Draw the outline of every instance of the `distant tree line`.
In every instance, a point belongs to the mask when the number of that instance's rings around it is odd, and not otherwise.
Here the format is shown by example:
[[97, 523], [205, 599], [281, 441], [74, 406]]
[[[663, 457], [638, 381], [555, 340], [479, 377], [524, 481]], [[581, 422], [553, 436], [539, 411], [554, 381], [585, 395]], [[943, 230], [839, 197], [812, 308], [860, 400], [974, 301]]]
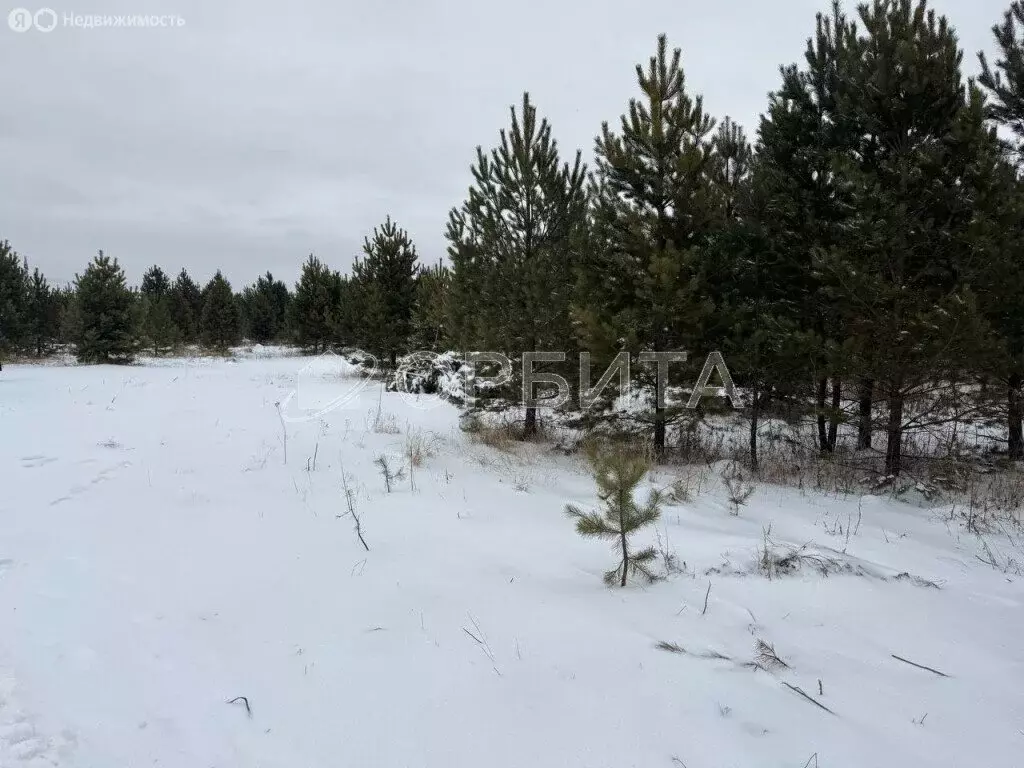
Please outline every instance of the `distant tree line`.
[[[921, 0], [873, 0], [848, 17], [837, 3], [819, 15], [800, 62], [783, 66], [752, 143], [731, 119], [714, 120], [685, 78], [679, 53], [661, 36], [649, 63], [637, 66], [637, 91], [618, 120], [601, 125], [590, 168], [579, 153], [563, 161], [549, 123], [525, 94], [493, 149], [477, 148], [467, 198], [450, 212], [447, 224], [448, 263], [424, 268], [407, 233], [389, 218], [369, 236], [348, 275], [310, 255], [293, 290], [268, 273], [237, 295], [219, 271], [202, 290], [183, 269], [173, 281], [158, 267], [150, 268], [138, 289], [129, 288], [117, 263], [100, 253], [69, 288], [53, 289], [4, 242], [0, 260], [0, 346], [40, 354], [60, 342], [74, 343], [82, 360], [124, 360], [144, 345], [157, 355], [183, 342], [225, 348], [241, 339], [293, 342], [313, 352], [344, 345], [362, 346], [390, 364], [410, 349], [498, 350], [520, 360], [524, 351], [566, 352], [569, 361], [543, 364], [578, 385], [575, 352], [590, 352], [595, 379], [620, 352], [688, 351], [691, 358], [673, 369], [677, 381], [693, 382], [707, 352], [720, 349], [745, 397], [738, 405], [749, 422], [749, 463], [757, 468], [759, 429], [765, 419], [807, 417], [816, 423], [816, 443], [824, 456], [836, 451], [840, 424], [853, 422], [858, 448], [881, 450], [886, 474], [900, 474], [908, 431], [934, 426], [966, 408], [998, 412], [1008, 456], [1024, 459], [1024, 4], [1015, 1], [994, 31], [1000, 56], [991, 64], [982, 56], [979, 80], [965, 79], [956, 31]], [[670, 449], [669, 428], [699, 417], [672, 399], [649, 408], [650, 439], [658, 457]], [[653, 388], [656, 366], [635, 364], [634, 380]], [[538, 429], [536, 410], [526, 408], [521, 431], [527, 438]]]
[[119, 261], [100, 251], [70, 286], [55, 288], [5, 241], [0, 244], [0, 353], [43, 357], [63, 345], [73, 345], [79, 362], [125, 363], [141, 352], [159, 356], [191, 344], [222, 351], [242, 342], [295, 344], [315, 353], [341, 346], [362, 346], [393, 365], [416, 339], [433, 340], [432, 349], [440, 344], [446, 270], [441, 266], [421, 270], [409, 235], [389, 219], [366, 240], [363, 257], [355, 260], [351, 275], [340, 275], [311, 254], [302, 267], [300, 279], [293, 290], [268, 272], [237, 294], [219, 269], [203, 288], [183, 268], [173, 280], [158, 264], [146, 270], [138, 287], [129, 286]]

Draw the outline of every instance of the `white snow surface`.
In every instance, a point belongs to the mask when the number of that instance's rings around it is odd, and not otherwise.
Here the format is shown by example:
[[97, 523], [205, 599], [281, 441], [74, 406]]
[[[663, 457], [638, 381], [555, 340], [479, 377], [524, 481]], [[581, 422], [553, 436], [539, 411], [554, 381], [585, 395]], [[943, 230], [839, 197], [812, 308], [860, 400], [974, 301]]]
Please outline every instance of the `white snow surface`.
[[[827, 497], [763, 485], [735, 518], [716, 479], [690, 502], [667, 507], [658, 532], [686, 569], [657, 585], [609, 589], [600, 580], [616, 556], [609, 546], [577, 536], [563, 506], [596, 504], [594, 485], [581, 461], [529, 445], [514, 455], [473, 443], [457, 429], [458, 411], [436, 398], [384, 393], [376, 381], [318, 419], [287, 421], [287, 464], [278, 407], [296, 387], [308, 359], [262, 353], [229, 360], [180, 360], [128, 367], [4, 366], [0, 391], [0, 767], [131, 768], [537, 767], [658, 768], [948, 766], [1006, 768], [1024, 765], [1024, 596], [1021, 577], [982, 564], [980, 540], [941, 518], [948, 509], [912, 507], [880, 496]], [[769, 581], [753, 568], [765, 526], [775, 540], [834, 557], [849, 572], [823, 576], [810, 569]], [[410, 431], [429, 439], [437, 451], [388, 495], [373, 459], [401, 455]], [[788, 667], [749, 669], [759, 639], [771, 644]], [[341, 491], [346, 472], [370, 552], [359, 543]], [[667, 486], [680, 470], [660, 469], [650, 482]], [[945, 673], [946, 678], [895, 659], [892, 653]], [[782, 683], [789, 683], [835, 713], [828, 713]], [[1004, 538], [990, 544], [1012, 554], [1014, 543]], [[344, 389], [358, 377], [326, 377]], [[674, 643], [687, 653], [659, 650], [658, 642]]]

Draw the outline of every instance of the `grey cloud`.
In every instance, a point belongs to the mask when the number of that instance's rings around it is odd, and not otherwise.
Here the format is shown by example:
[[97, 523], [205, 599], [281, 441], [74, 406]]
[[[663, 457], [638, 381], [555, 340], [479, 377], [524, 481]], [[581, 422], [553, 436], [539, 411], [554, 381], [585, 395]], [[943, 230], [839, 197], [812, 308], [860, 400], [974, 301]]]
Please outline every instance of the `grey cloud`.
[[[647, 58], [660, 31], [683, 50], [689, 89], [704, 94], [706, 107], [716, 118], [729, 114], [753, 133], [780, 64], [798, 60], [822, 2], [651, 0], [645, 3], [451, 0], [389, 0], [385, 2], [238, 2], [90, 0], [69, 7], [47, 0], [58, 14], [173, 14], [185, 19], [184, 27], [161, 29], [57, 29], [48, 34], [0, 32], [0, 234], [57, 281], [70, 279], [99, 247], [119, 258], [134, 281], [151, 262], [175, 272], [182, 264], [203, 280], [220, 266], [238, 287], [268, 269], [291, 282], [311, 250], [344, 270], [373, 226], [390, 214], [412, 233], [425, 260], [443, 255], [446, 214], [465, 195], [475, 145], [491, 146], [525, 88], [550, 121], [567, 157], [579, 147], [588, 159], [602, 119], [615, 121], [635, 92], [634, 64]], [[980, 0], [969, 5], [945, 0], [934, 5], [952, 17], [966, 50], [965, 70], [975, 72], [975, 50], [990, 46], [989, 27], [1001, 17], [1004, 0]]]

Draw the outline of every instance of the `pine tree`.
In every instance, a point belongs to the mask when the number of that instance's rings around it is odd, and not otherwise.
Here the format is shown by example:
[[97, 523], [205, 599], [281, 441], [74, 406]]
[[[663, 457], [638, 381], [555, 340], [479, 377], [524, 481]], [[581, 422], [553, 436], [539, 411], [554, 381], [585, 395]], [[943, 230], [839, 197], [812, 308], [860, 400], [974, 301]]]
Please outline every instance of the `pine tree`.
[[330, 342], [336, 335], [341, 302], [342, 278], [337, 272], [331, 272], [327, 265], [311, 254], [305, 263], [290, 306], [291, 324], [297, 342], [301, 347], [312, 348], [313, 352], [326, 351]]
[[416, 349], [423, 350], [439, 351], [448, 349], [449, 340], [448, 317], [448, 304], [451, 280], [451, 271], [440, 262], [434, 266], [421, 269], [417, 275], [412, 320], [412, 340]]
[[603, 508], [600, 512], [585, 512], [577, 505], [566, 505], [566, 512], [576, 523], [577, 532], [583, 536], [611, 540], [621, 559], [617, 567], [606, 572], [604, 576], [605, 583], [610, 586], [618, 582], [620, 587], [625, 587], [629, 576], [639, 574], [649, 582], [656, 581], [656, 576], [650, 568], [657, 554], [653, 547], [631, 552], [629, 537], [644, 527], [657, 521], [660, 516], [662, 501], [660, 492], [652, 490], [645, 504], [639, 505], [635, 499], [636, 489], [650, 469], [650, 463], [639, 450], [591, 448], [588, 456]]
[[28, 281], [26, 311], [26, 326], [27, 341], [37, 357], [43, 356], [54, 344], [59, 334], [60, 312], [59, 298], [39, 269], [35, 268]]
[[1012, 2], [1004, 17], [1003, 24], [992, 27], [1000, 55], [992, 69], [983, 54], [979, 54], [982, 70], [979, 82], [989, 92], [988, 116], [1013, 134], [1011, 156], [1014, 162], [1013, 172], [1002, 171], [998, 176], [1002, 182], [1002, 189], [991, 205], [994, 226], [988, 231], [992, 260], [991, 279], [983, 281], [981, 286], [984, 311], [1002, 340], [1003, 352], [997, 375], [1005, 382], [1008, 447], [1009, 458], [1017, 460], [1024, 459], [1024, 303], [1019, 299], [1024, 293], [1024, 240], [1021, 236], [1024, 190], [1020, 177], [1024, 162], [1024, 2]]
[[153, 265], [144, 273], [140, 289], [141, 294], [146, 297], [162, 299], [168, 295], [171, 289], [170, 280], [159, 266]]
[[1019, 160], [1024, 159], [1024, 74], [1024, 2], [1014, 0], [1004, 14], [1003, 23], [994, 25], [992, 29], [1000, 54], [993, 69], [983, 52], [978, 55], [983, 72], [978, 80], [991, 97], [988, 107], [988, 116], [1011, 131], [1016, 141], [1011, 145]]
[[337, 306], [333, 316], [332, 331], [332, 338], [334, 342], [344, 347], [356, 346], [362, 343], [361, 334], [364, 328], [363, 316], [365, 312], [364, 307], [363, 292], [360, 285], [356, 279], [349, 275], [338, 275], [335, 284], [338, 296]]
[[[578, 151], [572, 166], [561, 163], [549, 121], [540, 118], [526, 93], [519, 111], [511, 107], [511, 128], [500, 131], [500, 145], [487, 154], [479, 147], [473, 171], [474, 183], [464, 204], [450, 213], [447, 235], [452, 263], [452, 325], [458, 342], [471, 349], [501, 351], [520, 361], [524, 352], [541, 351], [564, 352], [572, 334], [570, 307], [576, 258], [573, 248], [575, 232], [584, 225], [586, 208], [585, 169]], [[527, 439], [537, 432], [536, 408], [526, 403], [523, 434]]]
[[205, 343], [220, 350], [225, 350], [240, 341], [240, 312], [229, 282], [225, 279], [219, 269], [203, 290], [204, 302], [200, 325], [202, 338]]
[[125, 276], [117, 260], [111, 260], [101, 250], [81, 275], [76, 275], [77, 336], [75, 340], [79, 362], [130, 362], [135, 351], [133, 317], [133, 296], [126, 284]]
[[780, 400], [790, 396], [805, 372], [804, 357], [806, 339], [800, 328], [802, 306], [792, 299], [792, 272], [786, 268], [764, 223], [772, 217], [767, 207], [774, 189], [763, 184], [765, 177], [758, 162], [751, 162], [752, 154], [742, 129], [727, 119], [716, 136], [715, 183], [723, 200], [724, 224], [713, 236], [704, 254], [704, 282], [716, 308], [706, 327], [706, 340], [722, 353], [734, 380], [748, 394], [745, 406], [749, 424], [749, 453], [751, 469], [759, 470], [758, 433], [761, 417], [773, 399]]
[[983, 324], [972, 291], [965, 281], [978, 250], [971, 233], [977, 212], [974, 200], [992, 180], [988, 171], [995, 138], [984, 124], [983, 99], [975, 87], [964, 84], [960, 69], [962, 57], [954, 31], [921, 0], [877, 0], [859, 8], [860, 27], [846, 22], [836, 44], [836, 76], [830, 120], [844, 129], [843, 140], [851, 147], [832, 165], [847, 188], [855, 216], [845, 231], [842, 253], [825, 253], [820, 263], [829, 290], [845, 304], [852, 345], [848, 348], [885, 395], [888, 411], [885, 473], [895, 475], [901, 472], [904, 432], [917, 417], [906, 407], [927, 385], [960, 380], [986, 347]]
[[[831, 15], [818, 14], [814, 36], [807, 43], [803, 69], [794, 64], [783, 68], [781, 87], [770, 96], [769, 107], [761, 122], [756, 150], [758, 194], [764, 199], [759, 224], [773, 247], [773, 274], [777, 283], [786, 286], [786, 297], [802, 310], [798, 325], [806, 340], [808, 360], [816, 383], [815, 403], [817, 412], [819, 448], [825, 453], [835, 450], [841, 393], [840, 375], [852, 366], [853, 354], [841, 348], [849, 339], [842, 303], [826, 291], [827, 285], [822, 276], [822, 253], [834, 260], [842, 258], [849, 243], [848, 228], [851, 209], [848, 187], [834, 168], [852, 155], [856, 139], [836, 116], [839, 59], [845, 52], [851, 28], [836, 4]], [[861, 436], [862, 447], [871, 447], [871, 397], [864, 400]], [[871, 383], [867, 377], [859, 386], [870, 393]], [[829, 377], [832, 381], [832, 408], [828, 406]], [[868, 356], [871, 347], [862, 347], [860, 353]]]
[[54, 342], [59, 345], [69, 344], [73, 342], [74, 335], [70, 333], [70, 317], [73, 312], [75, 293], [72, 286], [68, 285], [63, 287], [51, 288], [56, 316]]
[[[590, 349], [628, 350], [633, 356], [640, 352], [690, 352], [701, 339], [701, 324], [711, 309], [700, 288], [700, 251], [722, 219], [722, 201], [714, 186], [713, 120], [705, 114], [701, 96], [691, 97], [686, 90], [679, 48], [669, 56], [666, 37], [662, 35], [647, 70], [637, 64], [637, 80], [643, 97], [630, 100], [628, 114], [622, 116], [618, 133], [605, 123], [596, 145], [595, 204], [593, 212], [594, 251], [584, 268], [577, 317], [582, 340]], [[673, 415], [659, 393], [653, 413], [654, 447], [657, 458], [664, 456], [667, 424]], [[638, 366], [634, 378], [649, 386], [656, 383], [653, 365]]]
[[177, 329], [172, 319], [171, 312], [171, 298], [169, 293], [163, 296], [148, 295], [142, 290], [140, 297], [141, 334], [147, 341], [155, 356], [159, 356], [170, 349], [176, 341]]
[[485, 293], [485, 278], [489, 266], [483, 251], [483, 216], [481, 210], [469, 211], [464, 203], [461, 208], [455, 208], [450, 211], [446, 230], [447, 250], [451, 264], [451, 277], [445, 314], [450, 337], [454, 345], [464, 351], [480, 351], [479, 340], [485, 338], [492, 323], [498, 320], [492, 311], [494, 306]]
[[408, 351], [412, 329], [412, 318], [418, 269], [416, 250], [406, 231], [400, 228], [388, 217], [382, 227], [374, 229], [372, 238], [365, 238], [363, 249], [366, 258], [356, 260], [353, 266], [353, 278], [359, 287], [363, 302], [362, 329], [359, 335], [368, 350], [379, 358], [388, 360], [391, 367], [395, 367], [398, 354]]
[[995, 334], [991, 358], [982, 361], [981, 373], [1000, 382], [1004, 389], [1005, 397], [1003, 404], [1007, 434], [1008, 457], [1014, 460], [1024, 459], [1024, 311], [1021, 299], [1024, 294], [1024, 198], [1024, 185], [1019, 176], [1020, 171], [1009, 160], [1013, 155], [1007, 154], [1003, 157], [995, 157], [992, 168], [985, 175], [994, 182], [975, 196], [974, 204], [976, 212], [971, 235], [979, 254], [966, 277], [977, 294], [978, 304], [988, 324]]
[[176, 329], [176, 336], [188, 344], [197, 341], [199, 334], [199, 323], [202, 315], [203, 301], [201, 290], [197, 284], [183, 267], [170, 290], [170, 315]]
[[12, 248], [9, 241], [0, 241], [0, 354], [8, 353], [21, 346], [25, 338], [28, 271], [27, 265]]
[[241, 295], [240, 304], [246, 336], [258, 343], [265, 344], [277, 338], [284, 330], [286, 319], [288, 303], [290, 296], [287, 287], [283, 282], [274, 279], [272, 273], [268, 272], [259, 278], [254, 285], [246, 287]]
[[740, 214], [741, 200], [746, 190], [750, 177], [753, 154], [744, 129], [727, 116], [719, 126], [713, 140], [714, 154], [714, 161], [711, 166], [711, 178], [715, 188], [721, 199], [720, 204], [725, 221], [735, 221]]

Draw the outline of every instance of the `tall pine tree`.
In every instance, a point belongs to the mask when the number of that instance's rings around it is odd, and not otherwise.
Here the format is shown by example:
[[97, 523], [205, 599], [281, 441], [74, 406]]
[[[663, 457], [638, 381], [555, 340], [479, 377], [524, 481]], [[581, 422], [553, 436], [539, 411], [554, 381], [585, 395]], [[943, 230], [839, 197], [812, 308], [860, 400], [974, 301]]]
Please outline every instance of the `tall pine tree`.
[[[596, 162], [593, 252], [585, 266], [577, 315], [583, 343], [592, 350], [628, 350], [634, 358], [641, 352], [692, 352], [701, 340], [701, 325], [711, 309], [700, 287], [700, 252], [722, 219], [722, 201], [714, 186], [713, 120], [705, 114], [701, 97], [687, 93], [679, 48], [670, 54], [666, 37], [662, 34], [646, 71], [640, 64], [635, 68], [642, 96], [632, 100], [616, 131], [606, 122], [596, 144]], [[653, 412], [653, 445], [657, 457], [665, 453], [667, 424], [674, 414], [657, 390]], [[660, 366], [635, 366], [635, 379], [653, 389], [658, 382], [655, 372]]]
[[27, 320], [26, 314], [28, 274], [27, 265], [13, 249], [8, 241], [0, 241], [0, 353], [8, 353], [21, 346], [24, 340]]
[[146, 297], [163, 298], [167, 296], [171, 289], [171, 284], [169, 279], [162, 269], [157, 265], [153, 265], [144, 273], [140, 289], [141, 294]]
[[27, 342], [36, 356], [41, 357], [51, 349], [59, 334], [60, 314], [59, 298], [39, 269], [35, 268], [28, 281], [26, 309], [26, 330]]
[[1024, 200], [1024, 185], [1020, 178], [1024, 163], [1024, 2], [1012, 2], [1004, 16], [1003, 23], [992, 28], [1000, 54], [994, 66], [990, 66], [984, 55], [979, 53], [982, 71], [979, 81], [990, 95], [988, 116], [1010, 131], [1013, 138], [1009, 143], [1009, 156], [1014, 166], [1013, 173], [1001, 173], [1002, 190], [995, 201], [995, 225], [989, 230], [993, 261], [990, 279], [981, 285], [984, 311], [1001, 338], [1003, 350], [997, 375], [1006, 383], [1006, 413], [1009, 457], [1016, 460], [1024, 459], [1024, 301], [1020, 300], [1024, 292], [1024, 221], [1021, 205]]
[[847, 186], [855, 215], [846, 232], [842, 254], [825, 254], [821, 267], [830, 289], [845, 306], [855, 353], [887, 402], [885, 472], [894, 476], [902, 470], [905, 430], [922, 422], [915, 401], [934, 396], [924, 390], [957, 381], [977, 362], [985, 344], [983, 328], [968, 281], [978, 249], [971, 232], [977, 213], [974, 201], [992, 181], [988, 169], [995, 139], [984, 123], [983, 99], [977, 89], [964, 83], [960, 70], [962, 55], [953, 29], [921, 0], [878, 0], [859, 8], [860, 26], [846, 23], [835, 43], [837, 74], [830, 120], [842, 127], [851, 151], [838, 156], [833, 167]]
[[[831, 15], [818, 14], [814, 36], [808, 39], [803, 68], [793, 65], [782, 68], [782, 86], [770, 96], [769, 107], [759, 126], [755, 185], [762, 204], [758, 224], [771, 245], [773, 281], [784, 288], [786, 298], [801, 310], [798, 325], [806, 343], [807, 362], [814, 380], [819, 449], [830, 453], [836, 446], [841, 393], [840, 376], [854, 357], [849, 349], [842, 349], [849, 336], [842, 301], [827, 292], [822, 276], [822, 254], [838, 260], [849, 243], [848, 224], [851, 209], [848, 188], [833, 168], [852, 154], [854, 138], [836, 116], [838, 58], [844, 49], [851, 28], [836, 3]], [[866, 375], [858, 384], [862, 396], [861, 447], [871, 447], [872, 380]], [[868, 345], [859, 350], [862, 357], [870, 354], [872, 349]], [[832, 408], [828, 403], [830, 376], [832, 380]]]
[[178, 338], [185, 342], [192, 343], [198, 340], [200, 319], [202, 314], [203, 302], [202, 293], [197, 283], [192, 278], [183, 267], [170, 290], [170, 312], [171, 318], [176, 328]]
[[135, 350], [133, 312], [134, 299], [126, 283], [125, 276], [118, 262], [100, 251], [81, 275], [76, 275], [77, 334], [76, 343], [78, 360], [82, 362], [130, 362]]
[[203, 291], [204, 302], [200, 325], [202, 338], [205, 343], [223, 351], [240, 341], [240, 315], [239, 308], [229, 282], [225, 279], [219, 269]]
[[[500, 144], [488, 153], [478, 147], [468, 199], [450, 214], [447, 234], [453, 271], [453, 328], [460, 343], [469, 349], [503, 352], [521, 364], [516, 369], [518, 382], [524, 352], [565, 352], [571, 338], [570, 306], [576, 257], [573, 248], [576, 231], [584, 225], [586, 208], [585, 169], [578, 151], [572, 165], [561, 162], [549, 121], [540, 118], [526, 93], [519, 110], [511, 108], [511, 127], [500, 132]], [[537, 433], [537, 409], [528, 402], [525, 409], [523, 435], [528, 438]]]
[[412, 319], [418, 270], [416, 250], [406, 231], [400, 228], [388, 217], [382, 227], [374, 229], [372, 238], [365, 238], [363, 249], [365, 258], [356, 260], [353, 266], [353, 278], [358, 285], [362, 300], [362, 316], [360, 338], [369, 351], [380, 358], [388, 360], [393, 369], [396, 364], [398, 354], [408, 351], [412, 332]]
[[440, 263], [420, 270], [416, 280], [412, 322], [412, 343], [419, 350], [441, 351], [447, 349], [450, 338], [448, 324], [448, 304], [451, 280], [451, 272], [444, 264]]
[[254, 341], [263, 344], [267, 343], [277, 338], [284, 332], [290, 295], [287, 287], [281, 280], [275, 280], [272, 273], [268, 272], [264, 275], [259, 277], [254, 285], [245, 288], [241, 297], [241, 305], [246, 335]]
[[327, 265], [311, 254], [304, 264], [290, 306], [291, 325], [297, 342], [302, 347], [311, 348], [313, 352], [326, 351], [337, 330], [341, 302], [342, 278], [337, 272], [332, 272]]

